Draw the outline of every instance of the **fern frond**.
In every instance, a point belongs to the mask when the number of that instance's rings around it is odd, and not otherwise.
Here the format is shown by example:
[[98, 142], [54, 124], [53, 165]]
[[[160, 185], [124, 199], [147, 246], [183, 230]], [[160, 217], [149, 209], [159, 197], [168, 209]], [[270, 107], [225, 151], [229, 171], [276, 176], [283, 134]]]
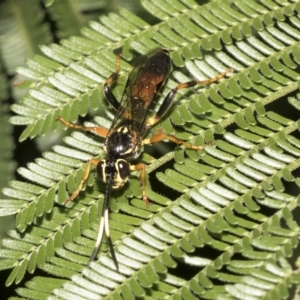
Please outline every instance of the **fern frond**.
[[[141, 194], [139, 182], [133, 175], [129, 185], [111, 196], [111, 234], [120, 266], [118, 273], [110, 256], [107, 245], [104, 241], [97, 262], [92, 263], [88, 269], [84, 267], [92, 250], [97, 229], [98, 216], [101, 211], [103, 184], [94, 181], [94, 172], [90, 175], [84, 190], [69, 209], [60, 206], [77, 187], [82, 177], [84, 163], [92, 157], [103, 157], [102, 145], [103, 141], [75, 132], [65, 138], [65, 145], [55, 145], [53, 150], [18, 172], [33, 183], [14, 181], [3, 191], [17, 214], [16, 226], [21, 233], [10, 231], [10, 238], [4, 240], [5, 249], [1, 250], [0, 268], [14, 268], [6, 283], [20, 282], [27, 271], [31, 273], [39, 268], [60, 279], [49, 279], [47, 287], [41, 289], [43, 278], [35, 278], [17, 292], [20, 296], [30, 298], [37, 292], [43, 297], [71, 299], [75, 297], [93, 299], [103, 297], [115, 299], [151, 298], [222, 299], [253, 297], [280, 299], [286, 297], [286, 291], [280, 288], [279, 283], [286, 287], [292, 278], [294, 284], [299, 282], [298, 276], [291, 276], [291, 267], [285, 262], [298, 244], [299, 228], [291, 213], [298, 205], [298, 197], [285, 187], [287, 181], [299, 190], [299, 179], [294, 171], [299, 169], [300, 141], [296, 133], [299, 129], [298, 115], [300, 95], [291, 94], [299, 87], [299, 3], [255, 1], [215, 1], [199, 7], [192, 1], [144, 1], [143, 6], [163, 21], [153, 27], [123, 9], [117, 14], [110, 14], [82, 30], [84, 37], [73, 37], [57, 45], [43, 46], [42, 50], [49, 58], [34, 57], [20, 72], [35, 81], [20, 105], [13, 106], [13, 110], [19, 114], [11, 119], [14, 124], [28, 124], [20, 139], [32, 138], [57, 128], [56, 117], [60, 116], [75, 122], [79, 115], [86, 115], [89, 109], [97, 109], [104, 104], [101, 97], [102, 82], [115, 70], [115, 57], [113, 50], [123, 46], [123, 57], [128, 61], [132, 56], [132, 49], [142, 54], [155, 47], [170, 48], [175, 69], [162, 93], [161, 101], [171, 88], [189, 79], [180, 67], [185, 66], [194, 77], [200, 80], [212, 77], [230, 67], [236, 71], [208, 88], [180, 91], [172, 110], [153, 130], [165, 132], [198, 145], [213, 141], [213, 145], [206, 145], [204, 151], [185, 150], [181, 147], [155, 160], [144, 153], [142, 158], [147, 164], [147, 172], [151, 175], [159, 168], [155, 175], [163, 185], [177, 191], [173, 200], [163, 196], [155, 185], [147, 188], [147, 195], [153, 204], [147, 208], [139, 198]], [[179, 264], [185, 270], [192, 265], [195, 272], [184, 279], [172, 274]], [[108, 127], [113, 116], [108, 110], [105, 117], [96, 117], [92, 123]], [[289, 114], [273, 108], [283, 103], [289, 109]], [[130, 65], [122, 62], [121, 75], [130, 70]], [[281, 102], [289, 94], [289, 102]]]
[[[39, 6], [39, 1], [35, 0], [30, 0], [25, 2], [14, 1], [5, 1], [0, 4], [0, 40], [1, 54], [5, 68], [9, 74], [14, 74], [16, 67], [23, 65], [27, 57], [31, 56], [38, 51], [38, 45], [49, 43], [52, 39], [48, 27], [42, 24], [43, 13]], [[28, 13], [29, 10], [32, 13]]]
[[[78, 13], [86, 9], [95, 9], [104, 7], [107, 1], [103, 0], [104, 1], [55, 1], [50, 5], [48, 7], [48, 12], [50, 13], [51, 17], [56, 23], [57, 30], [56, 34], [60, 39], [69, 37], [73, 35], [79, 35], [80, 31], [80, 28], [87, 24], [83, 14]], [[67, 16], [65, 15], [68, 11]]]
[[[0, 189], [2, 190], [13, 177], [13, 172], [15, 168], [14, 162], [12, 158], [14, 145], [12, 138], [12, 128], [11, 124], [9, 124], [7, 115], [9, 110], [9, 107], [6, 101], [8, 97], [8, 82], [3, 70], [2, 62], [0, 60], [0, 136], [1, 140], [6, 142], [0, 145]], [[0, 238], [2, 238], [13, 223], [12, 217], [0, 218]], [[0, 208], [0, 216], [9, 216], [14, 213], [15, 213], [15, 209], [11, 207], [12, 204], [10, 200], [9, 200], [6, 207], [5, 201], [1, 201]], [[1, 198], [3, 197], [2, 191], [0, 192]], [[5, 209], [2, 209], [4, 205]]]

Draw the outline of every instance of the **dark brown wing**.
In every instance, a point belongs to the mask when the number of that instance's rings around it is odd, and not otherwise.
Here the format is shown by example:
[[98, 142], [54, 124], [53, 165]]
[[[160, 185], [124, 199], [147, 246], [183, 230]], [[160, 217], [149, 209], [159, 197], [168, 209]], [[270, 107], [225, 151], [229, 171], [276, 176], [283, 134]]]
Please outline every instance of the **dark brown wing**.
[[169, 73], [171, 66], [171, 61], [168, 50], [164, 49], [155, 49], [139, 59], [135, 64], [129, 76], [126, 84], [124, 93], [120, 102], [120, 106], [113, 121], [108, 134], [121, 126], [129, 127], [137, 133], [137, 135], [144, 134], [145, 124], [150, 107], [154, 99]]

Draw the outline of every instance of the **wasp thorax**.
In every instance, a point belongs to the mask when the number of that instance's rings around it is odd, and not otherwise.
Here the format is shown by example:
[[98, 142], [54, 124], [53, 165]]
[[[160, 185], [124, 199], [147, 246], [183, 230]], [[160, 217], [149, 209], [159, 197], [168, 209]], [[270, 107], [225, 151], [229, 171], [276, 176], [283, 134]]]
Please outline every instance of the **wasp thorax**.
[[132, 142], [132, 138], [130, 133], [127, 131], [117, 131], [112, 133], [109, 137], [106, 142], [106, 150], [109, 155], [114, 158], [122, 156], [130, 156], [134, 147]]
[[128, 161], [135, 159], [139, 156], [141, 152], [143, 147], [142, 148], [141, 140], [134, 135], [128, 127], [124, 126], [120, 126], [117, 130], [111, 133], [108, 137], [105, 144], [104, 148], [108, 155], [109, 159], [117, 159], [121, 157], [126, 159]]
[[121, 188], [127, 181], [130, 174], [130, 165], [126, 160], [122, 159], [118, 159], [116, 160], [110, 161], [106, 161], [104, 160], [99, 162], [97, 166], [97, 172], [99, 176], [105, 183], [106, 183], [110, 177], [110, 179], [112, 183], [111, 188], [116, 189]]

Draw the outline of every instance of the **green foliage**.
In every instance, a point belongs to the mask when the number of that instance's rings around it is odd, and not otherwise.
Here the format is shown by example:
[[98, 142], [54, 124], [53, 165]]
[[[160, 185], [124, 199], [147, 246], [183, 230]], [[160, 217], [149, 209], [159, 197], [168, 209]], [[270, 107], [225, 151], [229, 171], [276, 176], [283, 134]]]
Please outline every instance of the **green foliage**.
[[[2, 190], [7, 185], [8, 181], [12, 179], [15, 166], [12, 160], [13, 142], [11, 134], [12, 132], [12, 127], [8, 121], [8, 117], [9, 107], [7, 101], [8, 95], [7, 90], [8, 84], [7, 79], [4, 75], [2, 65], [0, 60], [0, 139], [5, 142], [0, 144], [0, 189]], [[11, 202], [10, 200], [5, 212], [0, 216], [7, 216], [0, 219], [0, 238], [2, 238], [5, 234], [8, 229], [13, 222], [13, 221], [10, 215], [15, 212], [15, 207], [11, 208], [9, 207]], [[0, 191], [1, 198], [3, 198], [2, 192]], [[5, 200], [2, 200], [3, 205], [4, 204]]]
[[[147, 173], [154, 176], [165, 186], [161, 190], [156, 183], [147, 187], [147, 195], [152, 204], [147, 208], [142, 200], [139, 180], [134, 175], [124, 189], [112, 194], [110, 222], [111, 234], [120, 268], [117, 273], [105, 240], [96, 261], [85, 267], [94, 245], [103, 198], [103, 184], [95, 180], [93, 170], [84, 189], [69, 208], [62, 207], [63, 202], [77, 187], [81, 179], [85, 162], [94, 157], [102, 158], [105, 154], [102, 149], [103, 141], [75, 131], [65, 137], [64, 144], [57, 144], [35, 161], [17, 171], [26, 179], [12, 182], [4, 191], [7, 199], [0, 202], [1, 215], [16, 213], [16, 230], [9, 231], [9, 238], [3, 240], [3, 247], [0, 251], [0, 269], [12, 269], [6, 285], [22, 282], [16, 293], [21, 297], [32, 299], [75, 299], [97, 299], [102, 297], [112, 299], [131, 299], [139, 297], [145, 299], [285, 299], [289, 294], [289, 288], [299, 283], [298, 267], [288, 260], [298, 245], [299, 227], [293, 214], [298, 205], [300, 152], [299, 124], [300, 93], [298, 95], [300, 54], [299, 3], [263, 1], [215, 1], [199, 7], [193, 0], [171, 1], [142, 0], [143, 7], [161, 21], [152, 26], [123, 8], [81, 29], [81, 34], [41, 48], [44, 55], [37, 55], [29, 59], [26, 66], [17, 70], [28, 79], [29, 88], [20, 102], [13, 105], [12, 110], [17, 114], [10, 119], [14, 125], [27, 125], [19, 140], [34, 138], [64, 127], [55, 121], [59, 115], [73, 122], [90, 112], [105, 110], [105, 115], [98, 116], [90, 123], [108, 127], [113, 116], [102, 95], [103, 82], [115, 69], [115, 55], [113, 51], [122, 47], [121, 82], [126, 79], [134, 52], [143, 54], [156, 47], [170, 48], [174, 70], [161, 95], [159, 103], [172, 87], [191, 78], [183, 69], [199, 80], [210, 78], [230, 67], [235, 70], [219, 82], [208, 87], [180, 91], [171, 111], [150, 133], [162, 131], [198, 145], [205, 145], [203, 151], [186, 150], [181, 146], [155, 160], [144, 152], [142, 158], [147, 164]], [[35, 277], [23, 284], [25, 273], [34, 273], [38, 268], [48, 273], [49, 277]], [[122, 91], [120, 87], [115, 92], [119, 97]]]
[[[38, 51], [38, 45], [52, 42], [48, 26], [42, 23], [42, 19], [44, 18], [44, 14], [40, 8], [38, 0], [19, 1], [13, 0], [12, 0], [1, 3], [0, 9], [0, 34], [1, 58], [8, 73], [12, 75], [15, 71], [15, 68], [24, 64], [25, 59], [31, 56]], [[18, 18], [16, 22], [15, 18], [16, 14]], [[35, 34], [31, 34], [33, 30]]]

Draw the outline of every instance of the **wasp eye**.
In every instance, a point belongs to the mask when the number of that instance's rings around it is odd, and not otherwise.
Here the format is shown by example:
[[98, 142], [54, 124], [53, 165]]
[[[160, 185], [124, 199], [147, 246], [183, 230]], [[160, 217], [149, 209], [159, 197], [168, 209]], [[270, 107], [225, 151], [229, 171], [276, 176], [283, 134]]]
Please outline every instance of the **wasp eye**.
[[117, 161], [117, 165], [116, 167], [118, 171], [119, 175], [122, 180], [124, 180], [129, 176], [130, 172], [130, 168], [128, 162], [124, 160], [119, 160]]
[[98, 176], [105, 182], [106, 181], [105, 178], [106, 177], [105, 174], [105, 170], [106, 162], [104, 161], [100, 161], [97, 165], [96, 169], [97, 171]]

